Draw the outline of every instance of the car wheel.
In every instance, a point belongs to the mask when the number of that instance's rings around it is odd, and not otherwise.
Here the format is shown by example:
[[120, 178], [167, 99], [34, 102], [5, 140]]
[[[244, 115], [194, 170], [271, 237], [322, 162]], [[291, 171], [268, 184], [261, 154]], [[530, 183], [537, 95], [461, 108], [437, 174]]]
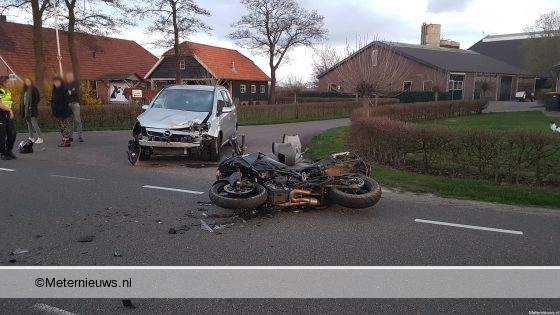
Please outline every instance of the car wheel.
[[216, 162], [220, 161], [221, 155], [220, 157], [220, 152], [222, 140], [221, 134], [217, 139], [213, 140], [210, 144], [209, 149], [210, 150], [209, 155], [210, 160]]

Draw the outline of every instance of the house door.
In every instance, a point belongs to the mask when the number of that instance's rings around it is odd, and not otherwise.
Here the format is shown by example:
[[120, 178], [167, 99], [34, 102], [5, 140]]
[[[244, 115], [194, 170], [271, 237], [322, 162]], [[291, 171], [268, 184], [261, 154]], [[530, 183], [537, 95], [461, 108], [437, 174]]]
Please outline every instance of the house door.
[[512, 89], [512, 85], [513, 77], [511, 76], [502, 76], [501, 78], [500, 91], [500, 95], [499, 100], [502, 101], [507, 101], [511, 100]]

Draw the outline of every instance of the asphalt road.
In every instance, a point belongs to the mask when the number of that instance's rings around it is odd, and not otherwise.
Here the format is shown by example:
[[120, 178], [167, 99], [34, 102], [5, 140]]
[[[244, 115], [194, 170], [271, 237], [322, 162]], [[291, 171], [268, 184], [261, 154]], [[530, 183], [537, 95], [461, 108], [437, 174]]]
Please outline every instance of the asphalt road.
[[[0, 265], [65, 265], [159, 265], [492, 265], [560, 265], [560, 211], [455, 200], [385, 191], [379, 204], [370, 209], [354, 210], [333, 207], [323, 210], [293, 211], [238, 215], [246, 218], [206, 218], [216, 215], [224, 216], [233, 215], [231, 211], [198, 204], [208, 200], [206, 192], [214, 179], [215, 165], [180, 157], [157, 158], [133, 168], [127, 161], [125, 153], [129, 132], [85, 132], [86, 141], [65, 149], [57, 148], [58, 134], [45, 134], [45, 144], [36, 146], [34, 154], [20, 155], [16, 161], [0, 161], [0, 190], [2, 194], [0, 211]], [[305, 143], [326, 129], [348, 124], [347, 120], [326, 121], [266, 126], [241, 127], [241, 132], [246, 134], [249, 150], [270, 153], [270, 142], [281, 140], [283, 133], [300, 134]], [[295, 304], [311, 310], [327, 305], [332, 309], [364, 311], [370, 308], [395, 312], [419, 309], [436, 310], [423, 301], [350, 303], [333, 301], [313, 302], [300, 301]], [[252, 305], [269, 304], [256, 300], [245, 304], [236, 301], [200, 301], [190, 305], [193, 313], [203, 313], [206, 306], [230, 311], [241, 305], [250, 313]], [[87, 308], [88, 303], [62, 301], [58, 303], [78, 313], [102, 312], [103, 307]], [[232, 227], [209, 233], [199, 227], [200, 218], [216, 225], [234, 223]], [[35, 301], [0, 301], [9, 310], [26, 309]], [[510, 302], [481, 300], [472, 304], [481, 306], [480, 311]], [[154, 304], [179, 310], [183, 302], [161, 301]], [[522, 301], [515, 305], [528, 309], [540, 301]], [[17, 248], [27, 249], [28, 253], [13, 256], [7, 255]], [[169, 229], [186, 226], [187, 231], [169, 235]], [[95, 236], [94, 241], [86, 243], [77, 241], [83, 236]], [[185, 191], [173, 191], [148, 188], [144, 186], [178, 189]], [[286, 303], [280, 301], [273, 305], [281, 307]]]

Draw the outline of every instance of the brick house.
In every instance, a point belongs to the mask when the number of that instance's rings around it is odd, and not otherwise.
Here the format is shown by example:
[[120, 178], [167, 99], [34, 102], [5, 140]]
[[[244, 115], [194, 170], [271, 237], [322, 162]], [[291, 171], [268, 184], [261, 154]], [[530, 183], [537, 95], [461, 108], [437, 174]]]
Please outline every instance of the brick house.
[[[473, 51], [461, 49], [380, 41], [375, 41], [364, 47], [319, 76], [319, 91], [339, 91], [341, 86], [340, 67], [344, 67], [360, 54], [376, 55], [377, 51], [383, 51], [392, 54], [406, 64], [407, 78], [400, 82], [388, 82], [394, 92], [405, 91], [431, 91], [436, 87], [441, 91], [450, 91], [454, 99], [478, 99], [482, 97], [497, 100], [510, 100], [514, 98], [517, 91], [534, 92], [535, 77], [530, 75], [526, 71], [501, 61]], [[490, 89], [485, 91], [482, 87], [485, 81]], [[340, 91], [347, 93], [353, 93], [353, 91]]]
[[267, 102], [270, 78], [251, 60], [236, 50], [191, 42], [182, 42], [179, 48], [181, 57], [178, 63], [172, 49], [164, 53], [161, 58], [156, 62], [144, 78], [151, 82], [152, 89], [160, 89], [167, 85], [174, 84], [177, 66], [181, 72], [183, 84], [219, 84], [228, 88], [234, 99], [238, 102], [244, 103], [251, 102]]
[[[122, 91], [127, 88], [145, 85], [143, 78], [158, 58], [134, 41], [80, 33], [76, 33], [75, 37], [80, 63], [80, 80], [105, 104], [111, 102], [111, 95], [116, 85]], [[34, 59], [32, 26], [23, 24], [8, 22], [0, 18], [0, 72], [0, 79], [5, 80], [20, 81], [27, 77], [34, 78]], [[56, 36], [55, 28], [43, 28], [43, 41], [45, 57], [45, 80], [50, 81], [53, 76], [58, 74], [59, 70], [57, 55]], [[67, 44], [67, 32], [59, 31], [63, 71], [71, 71], [71, 61]], [[124, 102], [121, 97], [116, 102]]]

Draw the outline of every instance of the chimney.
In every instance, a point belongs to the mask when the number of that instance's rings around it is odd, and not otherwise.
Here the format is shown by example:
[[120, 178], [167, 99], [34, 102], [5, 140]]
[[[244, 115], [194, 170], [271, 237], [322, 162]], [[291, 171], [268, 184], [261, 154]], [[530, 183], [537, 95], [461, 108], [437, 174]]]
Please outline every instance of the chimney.
[[7, 22], [7, 16], [5, 15], [0, 15], [0, 23], [4, 23]]
[[231, 64], [231, 68], [232, 72], [236, 72], [236, 68], [235, 61], [232, 61]]
[[441, 24], [431, 24], [423, 23], [422, 27], [421, 28], [421, 45], [425, 45], [438, 47], [440, 46], [441, 32]]

